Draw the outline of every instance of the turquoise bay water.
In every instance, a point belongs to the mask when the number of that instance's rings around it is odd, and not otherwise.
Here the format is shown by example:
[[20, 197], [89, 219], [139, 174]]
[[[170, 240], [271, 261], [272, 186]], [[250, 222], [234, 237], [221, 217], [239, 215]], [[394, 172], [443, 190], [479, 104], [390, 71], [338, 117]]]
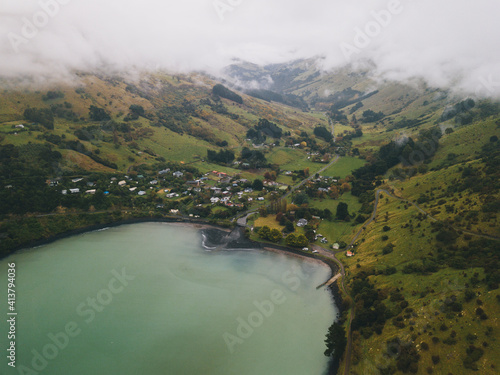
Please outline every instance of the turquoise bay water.
[[16, 369], [9, 367], [6, 355], [1, 356], [0, 374], [98, 375], [102, 374], [145, 375], [323, 375], [328, 361], [323, 355], [325, 335], [336, 314], [330, 295], [324, 289], [316, 290], [316, 286], [325, 281], [331, 271], [323, 265], [265, 251], [206, 251], [201, 246], [197, 229], [166, 224], [148, 223], [123, 226], [77, 236], [18, 253], [0, 262], [0, 302], [1, 308], [0, 343], [4, 355], [9, 346], [7, 316], [7, 263], [16, 262]]

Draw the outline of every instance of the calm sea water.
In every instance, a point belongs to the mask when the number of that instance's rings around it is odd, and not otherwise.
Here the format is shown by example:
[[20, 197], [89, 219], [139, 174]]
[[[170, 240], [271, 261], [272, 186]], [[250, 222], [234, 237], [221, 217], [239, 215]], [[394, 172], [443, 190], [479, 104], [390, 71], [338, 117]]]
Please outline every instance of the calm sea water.
[[[201, 246], [199, 232], [192, 228], [154, 223], [123, 226], [77, 236], [18, 253], [0, 262], [0, 316], [1, 374], [98, 375], [102, 374], [145, 375], [322, 375], [327, 367], [327, 359], [323, 356], [325, 335], [336, 314], [330, 295], [324, 289], [316, 290], [316, 286], [325, 281], [330, 272], [327, 267], [283, 255], [262, 251], [206, 251]], [[8, 367], [8, 345], [7, 264], [16, 263], [16, 369]]]

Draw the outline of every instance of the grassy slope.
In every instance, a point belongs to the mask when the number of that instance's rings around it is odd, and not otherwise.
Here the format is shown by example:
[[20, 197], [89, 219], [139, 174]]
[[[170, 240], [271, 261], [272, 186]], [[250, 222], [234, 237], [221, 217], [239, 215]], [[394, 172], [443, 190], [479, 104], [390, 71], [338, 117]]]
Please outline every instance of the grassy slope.
[[[27, 131], [14, 133], [13, 125], [26, 122], [21, 115], [26, 107], [45, 108], [53, 104], [71, 103], [71, 110], [84, 119], [76, 123], [57, 118], [55, 124], [54, 134], [66, 136], [66, 140], [75, 140], [74, 131], [80, 128], [95, 124], [88, 120], [88, 108], [92, 105], [104, 108], [116, 122], [122, 122], [131, 104], [141, 105], [151, 115], [164, 105], [179, 106], [186, 100], [191, 102], [201, 111], [199, 117], [190, 117], [189, 126], [200, 129], [214, 135], [216, 139], [228, 141], [230, 147], [238, 152], [245, 143], [244, 137], [248, 128], [256, 124], [259, 118], [266, 118], [277, 123], [287, 131], [293, 132], [306, 130], [310, 133], [313, 126], [326, 120], [320, 116], [313, 116], [296, 109], [276, 103], [270, 103], [244, 95], [244, 105], [221, 99], [228, 112], [239, 116], [237, 120], [215, 112], [208, 106], [199, 104], [199, 100], [211, 98], [211, 87], [216, 83], [205, 76], [198, 75], [182, 76], [179, 80], [163, 73], [144, 77], [131, 83], [145, 94], [142, 97], [126, 87], [130, 84], [120, 79], [83, 75], [75, 86], [45, 87], [39, 91], [27, 90], [10, 91], [6, 90], [0, 92], [0, 133], [4, 138], [3, 142], [18, 145], [29, 143], [46, 143], [36, 137], [45, 131]], [[167, 160], [187, 163], [197, 161], [196, 156], [205, 157], [207, 149], [218, 149], [213, 144], [185, 133], [181, 135], [162, 127], [153, 127], [152, 122], [143, 117], [130, 123], [138, 125], [140, 131], [149, 130], [154, 134], [140, 136], [134, 140], [138, 146], [138, 150], [133, 150], [121, 136], [118, 140], [120, 147], [113, 145], [112, 134], [108, 133], [91, 142], [82, 142], [88, 150], [100, 149], [100, 156], [116, 163], [119, 167], [119, 171], [127, 171], [131, 165], [154, 162], [154, 156], [136, 152], [148, 149]], [[77, 166], [90, 171], [96, 171], [102, 169], [82, 157], [77, 160], [66, 160], [66, 166]], [[41, 97], [48, 90], [61, 90], [65, 97], [44, 102]]]
[[[389, 319], [381, 336], [374, 334], [369, 340], [362, 340], [358, 350], [360, 354], [359, 363], [353, 367], [353, 371], [360, 373], [369, 373], [378, 365], [388, 364], [383, 355], [386, 350], [386, 341], [394, 337], [399, 337], [406, 341], [411, 340], [411, 335], [417, 335], [415, 343], [426, 342], [430, 347], [429, 351], [418, 349], [421, 356], [418, 374], [424, 374], [427, 367], [434, 368], [434, 373], [445, 374], [449, 372], [456, 374], [468, 374], [468, 370], [463, 369], [462, 363], [468, 343], [465, 339], [468, 333], [478, 335], [476, 346], [486, 341], [490, 345], [485, 349], [485, 354], [478, 363], [481, 374], [495, 374], [490, 365], [500, 366], [500, 359], [495, 354], [500, 348], [497, 341], [486, 335], [486, 326], [492, 326], [495, 333], [500, 328], [497, 317], [500, 312], [500, 306], [496, 300], [497, 291], [487, 291], [483, 285], [474, 289], [483, 302], [483, 309], [491, 318], [485, 323], [479, 320], [474, 312], [477, 306], [474, 298], [471, 302], [463, 302], [463, 292], [466, 282], [465, 275], [471, 276], [475, 272], [482, 272], [476, 268], [463, 271], [446, 268], [431, 275], [402, 274], [401, 270], [406, 264], [423, 257], [432, 257], [436, 256], [434, 235], [430, 234], [430, 225], [428, 220], [412, 233], [409, 228], [402, 228], [401, 223], [407, 223], [411, 220], [415, 221], [416, 211], [413, 207], [407, 208], [399, 201], [389, 198], [382, 198], [376, 222], [371, 224], [361, 238], [362, 244], [358, 247], [356, 257], [352, 258], [340, 256], [340, 260], [345, 264], [348, 277], [367, 269], [383, 270], [388, 266], [394, 266], [399, 270], [396, 274], [388, 276], [383, 275], [371, 276], [370, 280], [384, 293], [394, 291], [397, 286], [409, 303], [409, 307], [414, 309], [416, 315], [405, 318], [405, 329], [396, 328]], [[450, 317], [441, 311], [444, 299], [455, 294], [464, 305], [463, 317], [454, 316]], [[430, 336], [438, 337], [441, 341], [449, 336], [452, 329], [456, 331], [458, 342], [452, 346], [441, 343], [433, 344]], [[394, 251], [387, 255], [382, 255], [381, 249], [387, 242], [395, 245]], [[435, 367], [431, 362], [430, 355], [440, 355], [441, 363]], [[392, 229], [388, 232], [382, 232], [383, 225], [389, 225]], [[443, 322], [451, 329], [443, 331], [439, 329]], [[382, 233], [389, 235], [389, 240], [385, 242], [381, 240]], [[419, 293], [427, 288], [433, 291], [424, 296]], [[389, 212], [389, 220], [385, 222], [385, 212]]]

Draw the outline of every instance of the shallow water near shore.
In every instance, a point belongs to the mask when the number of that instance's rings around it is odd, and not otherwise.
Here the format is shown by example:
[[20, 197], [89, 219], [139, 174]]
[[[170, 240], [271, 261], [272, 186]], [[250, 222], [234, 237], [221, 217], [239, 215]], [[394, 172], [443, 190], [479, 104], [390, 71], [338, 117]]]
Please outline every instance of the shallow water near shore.
[[[77, 374], [211, 375], [282, 375], [324, 374], [329, 359], [323, 356], [325, 333], [337, 314], [330, 295], [325, 289], [315, 289], [329, 277], [330, 269], [322, 264], [263, 250], [208, 251], [201, 246], [201, 234], [196, 228], [157, 223], [144, 223], [117, 227], [64, 239], [38, 248], [21, 251], [0, 262], [0, 273], [3, 285], [0, 289], [1, 310], [7, 317], [7, 263], [16, 263], [16, 369], [9, 367], [7, 356], [2, 356], [0, 370], [2, 374], [32, 373], [58, 375]], [[0, 337], [2, 349], [8, 349], [6, 318], [1, 320]]]

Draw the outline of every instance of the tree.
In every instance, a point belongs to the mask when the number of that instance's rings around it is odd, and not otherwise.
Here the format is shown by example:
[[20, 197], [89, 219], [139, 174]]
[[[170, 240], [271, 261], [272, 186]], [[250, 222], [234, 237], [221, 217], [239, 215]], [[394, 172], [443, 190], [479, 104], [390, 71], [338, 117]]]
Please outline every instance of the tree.
[[304, 247], [308, 245], [308, 240], [306, 236], [302, 234], [301, 234], [297, 236], [296, 241], [296, 246], [300, 247]]
[[262, 180], [258, 179], [255, 179], [252, 184], [252, 188], [255, 190], [259, 191], [263, 191], [262, 190], [264, 186]]
[[89, 109], [89, 116], [92, 121], [107, 121], [111, 119], [104, 109], [91, 105]]
[[310, 242], [314, 241], [315, 235], [315, 233], [313, 229], [308, 229], [305, 231], [305, 235], [309, 242], [310, 240]]
[[266, 171], [264, 175], [264, 178], [267, 180], [275, 181], [277, 176], [276, 177], [276, 172], [274, 171]]
[[334, 355], [336, 358], [340, 359], [344, 353], [347, 342], [345, 331], [344, 327], [340, 323], [334, 322], [330, 327], [326, 336], [325, 342], [327, 347], [326, 351], [324, 352], [325, 356], [329, 357]]
[[445, 129], [445, 134], [447, 134], [447, 135], [452, 133], [454, 132], [453, 128], [450, 127]]
[[278, 229], [274, 228], [272, 228], [268, 236], [268, 239], [273, 242], [280, 242], [282, 238], [282, 234], [281, 233]]
[[27, 108], [24, 112], [24, 118], [27, 120], [38, 123], [50, 130], [54, 129], [54, 119], [52, 111], [50, 109], [46, 108], [39, 109], [35, 108]]
[[261, 228], [260, 229], [258, 232], [259, 237], [263, 239], [269, 239], [270, 233], [271, 235], [271, 230], [269, 226], [266, 225]]
[[144, 108], [140, 105], [136, 105], [134, 104], [129, 107], [130, 112], [131, 112], [138, 115], [139, 116], [144, 116], [145, 112]]
[[380, 120], [385, 116], [383, 112], [379, 112], [377, 113], [371, 110], [367, 110], [363, 112], [363, 121], [366, 122], [375, 122]]
[[335, 199], [337, 199], [339, 196], [339, 190], [336, 185], [332, 185], [330, 188], [329, 194], [330, 198]]
[[336, 218], [340, 220], [345, 220], [347, 219], [349, 215], [348, 210], [348, 204], [347, 204], [343, 202], [339, 202], [336, 212]]
[[294, 202], [295, 204], [300, 206], [300, 205], [308, 203], [308, 197], [306, 193], [298, 193], [294, 198]]
[[259, 209], [259, 213], [260, 217], [267, 217], [268, 214], [267, 209], [267, 208], [263, 206], [262, 205]]
[[351, 187], [349, 183], [345, 182], [341, 185], [342, 192], [343, 191], [345, 193], [350, 191], [351, 189]]
[[285, 241], [286, 245], [294, 247], [295, 245], [296, 247], [297, 240], [297, 236], [295, 234], [291, 233], [285, 239]]

